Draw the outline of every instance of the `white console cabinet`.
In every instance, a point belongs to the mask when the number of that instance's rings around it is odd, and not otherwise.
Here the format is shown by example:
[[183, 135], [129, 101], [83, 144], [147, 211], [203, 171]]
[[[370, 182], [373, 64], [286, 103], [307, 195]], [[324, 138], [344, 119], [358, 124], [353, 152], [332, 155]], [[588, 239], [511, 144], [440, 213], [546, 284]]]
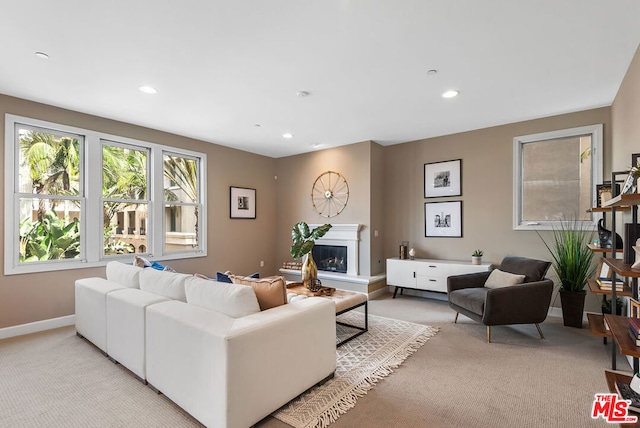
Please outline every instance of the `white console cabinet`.
[[394, 299], [399, 289], [409, 288], [428, 291], [447, 292], [447, 278], [450, 276], [491, 270], [491, 263], [484, 263], [479, 265], [475, 265], [470, 262], [427, 259], [405, 259], [401, 260], [396, 257], [388, 259], [386, 268], [387, 284], [395, 286], [394, 295]]

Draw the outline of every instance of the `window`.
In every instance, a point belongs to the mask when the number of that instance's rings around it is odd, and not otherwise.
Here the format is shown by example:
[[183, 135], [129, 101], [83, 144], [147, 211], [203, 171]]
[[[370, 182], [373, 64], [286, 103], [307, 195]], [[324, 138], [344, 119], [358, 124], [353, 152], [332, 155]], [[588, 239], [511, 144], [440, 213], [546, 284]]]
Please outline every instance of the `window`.
[[514, 229], [521, 230], [550, 229], [564, 221], [573, 219], [584, 222], [593, 223], [593, 218], [588, 209], [595, 205], [596, 185], [602, 181], [602, 124], [518, 137], [514, 138]]
[[82, 184], [81, 161], [81, 148], [84, 140], [81, 136], [18, 124], [15, 126], [18, 174], [13, 204], [18, 207], [18, 240], [17, 257], [20, 263], [31, 264], [80, 258], [84, 253], [81, 243], [81, 214], [84, 201], [84, 190]]
[[185, 157], [175, 154], [165, 152], [163, 156], [164, 196], [165, 228], [165, 252], [172, 252], [199, 249], [198, 233], [199, 219], [203, 207], [200, 203], [199, 178], [199, 171], [197, 159]]
[[124, 146], [108, 141], [102, 141], [102, 204], [104, 244], [103, 249], [103, 255], [107, 256], [112, 255], [136, 253], [146, 253], [147, 242], [146, 224], [148, 215], [149, 197], [150, 193], [148, 187], [148, 149]]
[[119, 259], [130, 261], [132, 254], [143, 254], [156, 260], [206, 256], [206, 206], [202, 186], [206, 179], [206, 155], [199, 153], [16, 116], [7, 114], [6, 118], [5, 141], [5, 274], [14, 274], [104, 265], [108, 260]]

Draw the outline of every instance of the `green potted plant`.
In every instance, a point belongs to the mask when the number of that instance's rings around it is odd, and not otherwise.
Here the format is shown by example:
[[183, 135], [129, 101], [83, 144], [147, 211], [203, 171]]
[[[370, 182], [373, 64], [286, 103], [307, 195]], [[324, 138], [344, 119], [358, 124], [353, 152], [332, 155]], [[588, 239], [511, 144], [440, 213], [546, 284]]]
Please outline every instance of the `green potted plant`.
[[476, 249], [472, 254], [472, 264], [475, 265], [480, 265], [482, 262], [483, 251], [479, 249]]
[[292, 227], [292, 239], [293, 243], [290, 249], [290, 253], [293, 258], [301, 258], [306, 255], [307, 256], [302, 265], [301, 271], [302, 281], [305, 287], [309, 289], [315, 288], [315, 281], [317, 278], [317, 267], [313, 259], [311, 251], [315, 245], [315, 240], [324, 236], [332, 226], [331, 224], [325, 224], [316, 228], [311, 230], [306, 222], [299, 222]]
[[587, 246], [593, 239], [594, 233], [583, 223], [574, 219], [561, 222], [559, 227], [553, 227], [552, 240], [548, 244], [538, 231], [539, 236], [552, 256], [552, 264], [560, 282], [560, 295], [564, 325], [573, 327], [582, 328], [582, 322], [585, 298], [586, 294], [585, 287], [588, 278], [592, 277], [596, 267], [592, 264], [593, 254]]
[[[612, 300], [607, 298], [606, 296], [603, 296], [602, 305], [601, 304], [602, 313], [605, 314], [611, 314], [612, 312]], [[616, 315], [622, 315], [622, 310], [624, 306], [624, 303], [621, 298], [617, 297], [616, 298]]]

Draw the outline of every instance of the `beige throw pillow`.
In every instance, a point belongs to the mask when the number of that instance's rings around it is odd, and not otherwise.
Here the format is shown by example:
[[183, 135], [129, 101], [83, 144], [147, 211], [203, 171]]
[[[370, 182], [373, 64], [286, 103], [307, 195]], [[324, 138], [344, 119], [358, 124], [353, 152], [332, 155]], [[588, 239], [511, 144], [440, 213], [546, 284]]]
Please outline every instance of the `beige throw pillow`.
[[244, 277], [237, 275], [229, 275], [234, 284], [240, 284], [252, 286], [256, 295], [261, 311], [285, 304], [287, 303], [286, 290], [286, 282], [283, 276], [279, 276], [272, 278], [265, 278], [261, 279]]
[[504, 287], [511, 286], [523, 283], [526, 275], [518, 275], [502, 271], [498, 269], [494, 269], [490, 274], [485, 283], [485, 287], [491, 289], [500, 288]]

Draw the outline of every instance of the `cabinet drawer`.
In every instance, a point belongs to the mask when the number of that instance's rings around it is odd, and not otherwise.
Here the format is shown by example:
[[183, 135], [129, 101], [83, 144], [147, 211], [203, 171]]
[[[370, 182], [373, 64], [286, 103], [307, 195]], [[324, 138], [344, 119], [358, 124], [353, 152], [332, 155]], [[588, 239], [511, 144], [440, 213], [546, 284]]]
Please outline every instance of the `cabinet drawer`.
[[444, 277], [448, 276], [447, 271], [448, 271], [447, 267], [441, 264], [436, 263], [432, 263], [426, 262], [428, 263], [422, 263], [416, 264], [416, 273], [418, 276], [439, 277]]
[[443, 277], [423, 276], [419, 275], [417, 278], [417, 288], [419, 289], [432, 291], [445, 292], [447, 291], [447, 278]]

